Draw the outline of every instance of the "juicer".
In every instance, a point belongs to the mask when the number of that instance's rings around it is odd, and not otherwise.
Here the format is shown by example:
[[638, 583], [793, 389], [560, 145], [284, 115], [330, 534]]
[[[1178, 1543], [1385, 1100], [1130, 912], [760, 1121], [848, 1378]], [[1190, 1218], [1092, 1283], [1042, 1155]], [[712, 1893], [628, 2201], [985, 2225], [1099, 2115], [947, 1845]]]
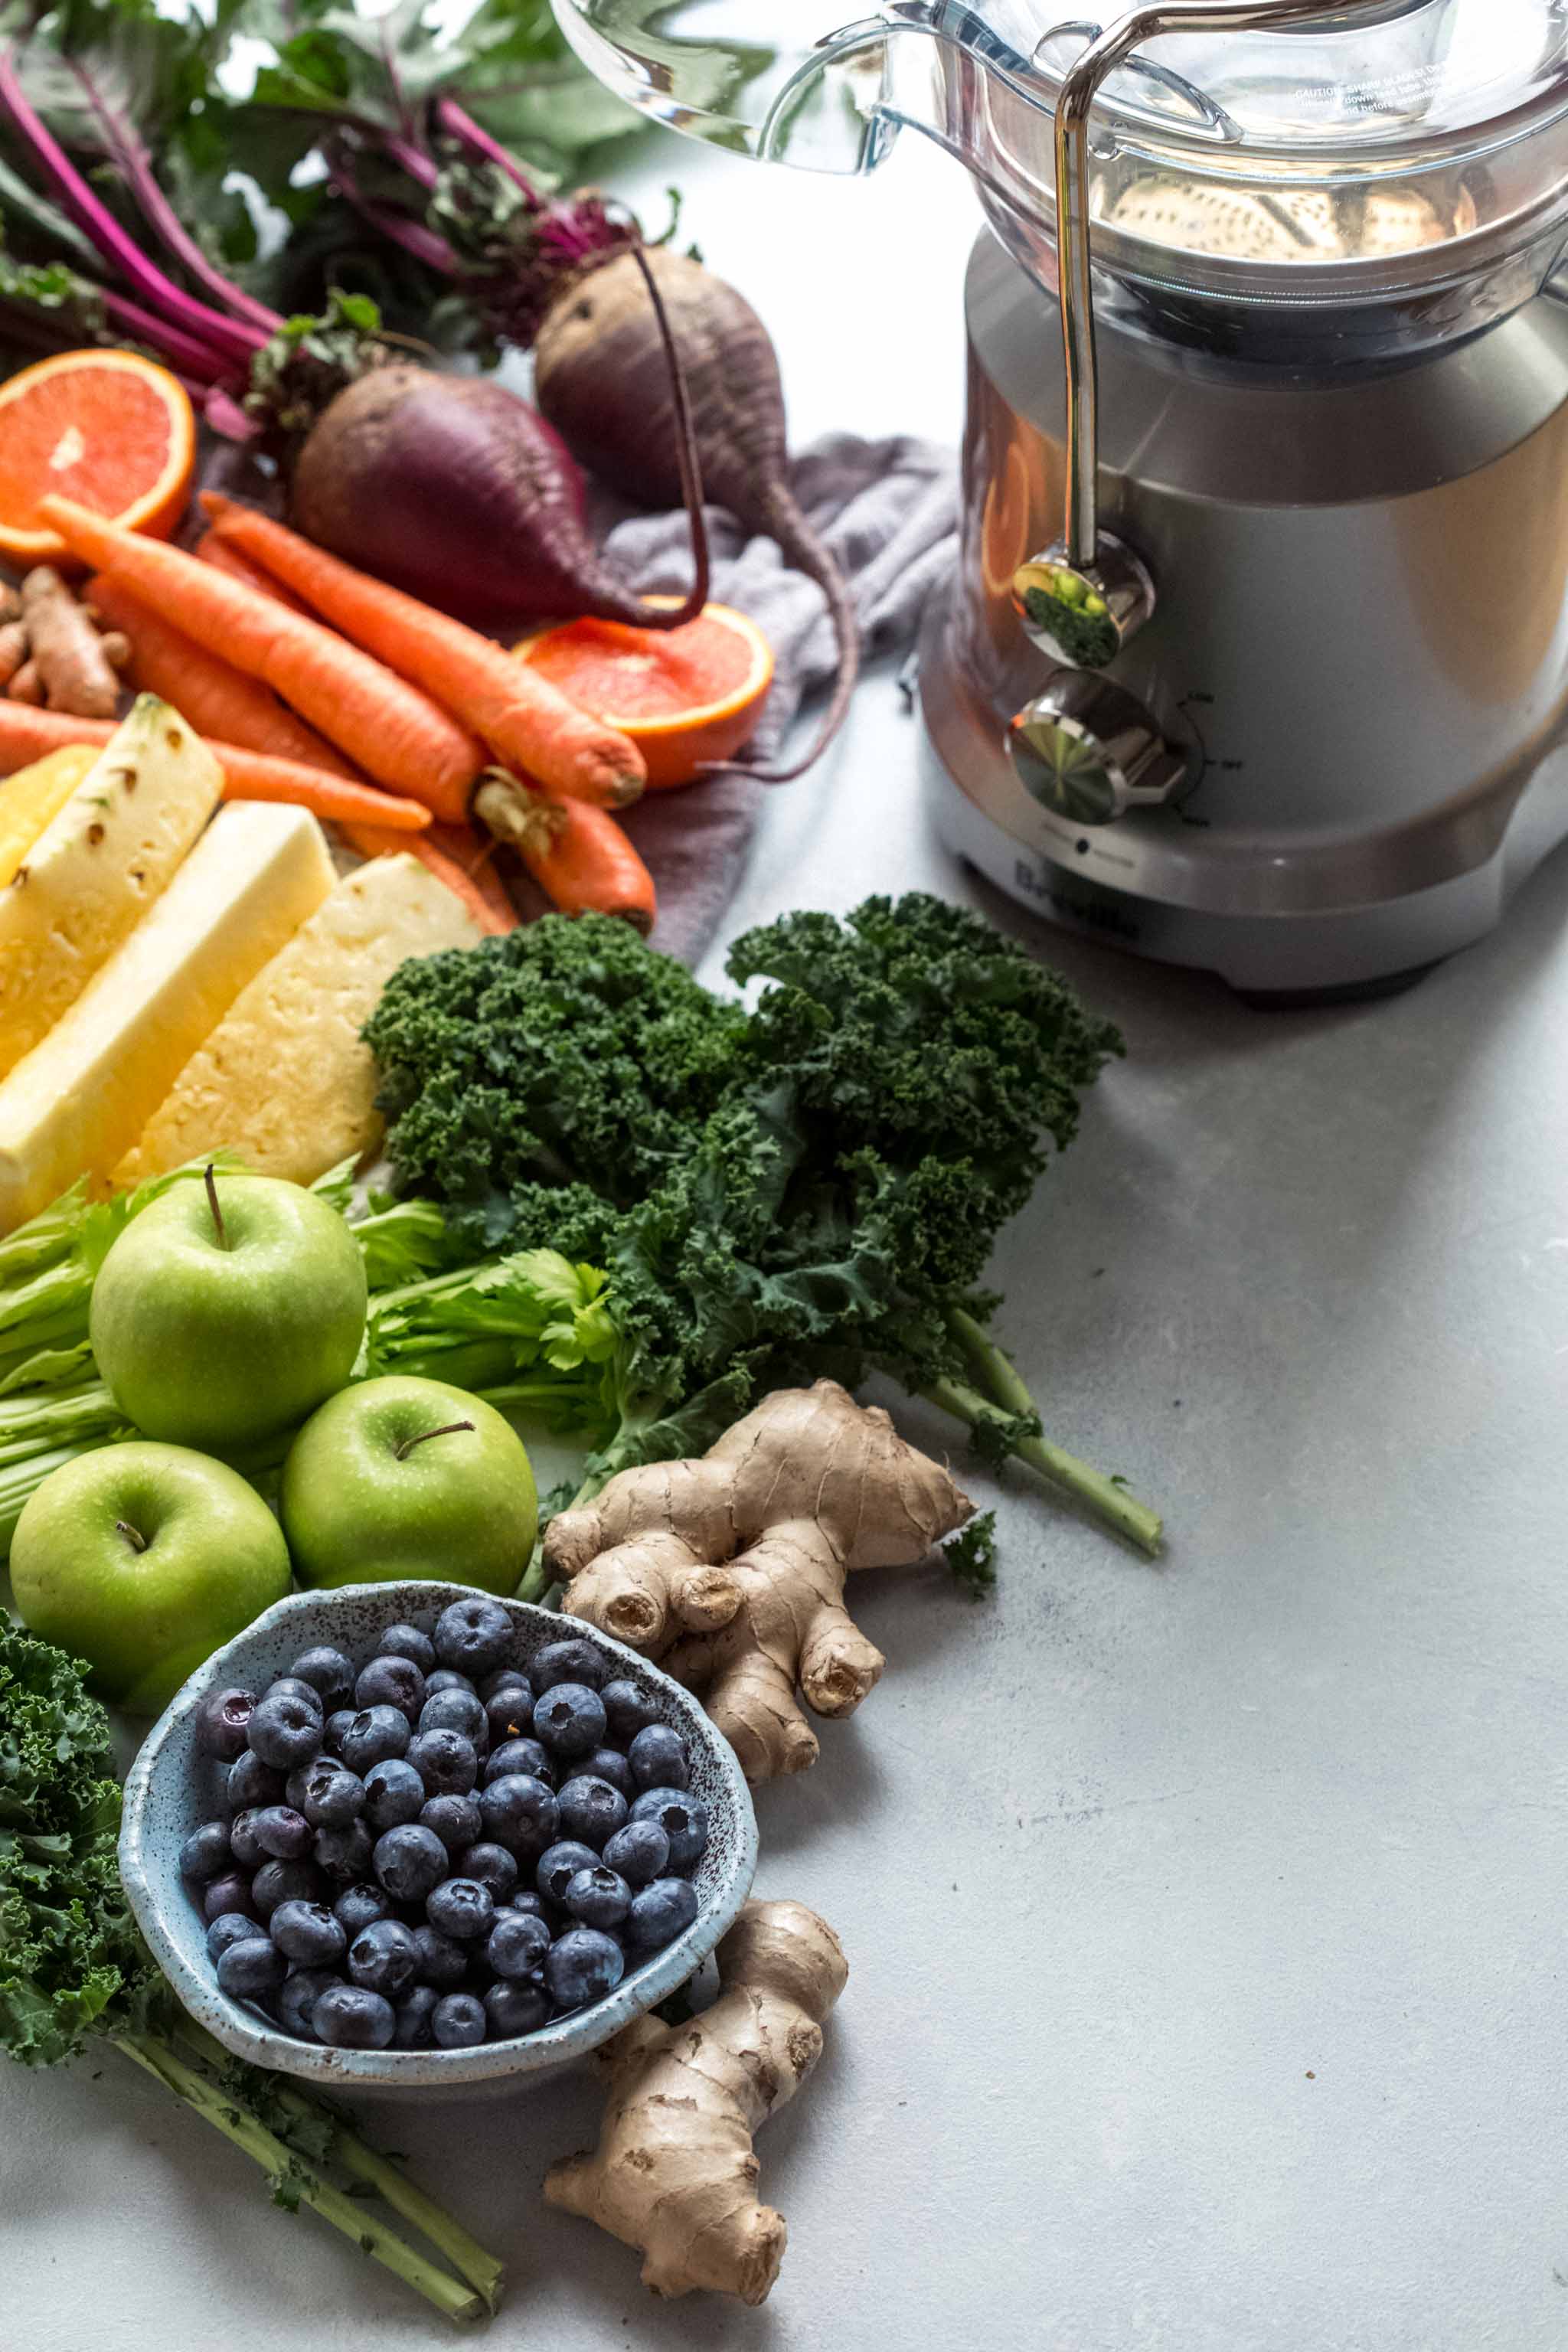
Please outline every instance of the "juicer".
[[948, 845], [1043, 917], [1160, 960], [1215, 970], [1245, 992], [1289, 1000], [1397, 984], [1490, 929], [1521, 882], [1568, 831], [1568, 302], [1555, 275], [1568, 237], [1568, 0], [1164, 0], [1100, 22], [1049, 0], [887, 0], [847, 24], [832, 0], [554, 0], [564, 33], [591, 68], [647, 114], [745, 155], [849, 173], [874, 168], [906, 125], [937, 141], [973, 175], [986, 219], [966, 279], [969, 361], [960, 562], [926, 619], [920, 666], [924, 772], [938, 826]]

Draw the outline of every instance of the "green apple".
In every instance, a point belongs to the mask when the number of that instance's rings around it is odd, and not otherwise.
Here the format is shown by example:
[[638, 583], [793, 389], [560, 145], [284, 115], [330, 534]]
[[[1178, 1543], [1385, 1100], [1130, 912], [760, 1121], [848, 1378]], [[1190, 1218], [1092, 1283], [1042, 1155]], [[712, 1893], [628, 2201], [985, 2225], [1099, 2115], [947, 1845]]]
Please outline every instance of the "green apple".
[[54, 1471], [23, 1507], [12, 1541], [10, 1570], [16, 1610], [30, 1631], [88, 1662], [99, 1695], [137, 1714], [158, 1714], [192, 1671], [290, 1589], [289, 1560], [282, 1529], [255, 1490], [231, 1467], [187, 1448], [136, 1440], [98, 1449]]
[[94, 1356], [119, 1407], [148, 1436], [232, 1454], [300, 1420], [348, 1381], [360, 1346], [366, 1315], [367, 1281], [360, 1251], [344, 1220], [312, 1192], [282, 1180], [209, 1169], [205, 1179], [178, 1181], [127, 1225], [109, 1252], [92, 1291], [89, 1335]]
[[445, 1383], [395, 1375], [356, 1383], [323, 1404], [296, 1437], [283, 1469], [279, 1509], [297, 1574], [305, 1585], [335, 1586], [362, 1581], [431, 1579], [468, 1584], [499, 1595], [511, 1594], [529, 1564], [537, 1531], [537, 1494], [528, 1454], [520, 1438], [500, 1413], [474, 1396]]

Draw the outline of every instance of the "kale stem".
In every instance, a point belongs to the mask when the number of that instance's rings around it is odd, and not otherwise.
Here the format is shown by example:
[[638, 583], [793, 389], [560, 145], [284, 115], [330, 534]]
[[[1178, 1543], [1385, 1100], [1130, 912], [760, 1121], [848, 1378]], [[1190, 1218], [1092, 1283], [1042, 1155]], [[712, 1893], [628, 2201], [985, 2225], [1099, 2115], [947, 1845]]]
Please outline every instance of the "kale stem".
[[232, 2095], [180, 2058], [160, 2037], [143, 2032], [114, 2035], [115, 2046], [158, 2080], [276, 2179], [289, 2181], [322, 2218], [454, 2320], [474, 2320], [485, 2315], [485, 2300], [421, 2255], [383, 2222], [321, 2177]]
[[1163, 1549], [1163, 1530], [1160, 1516], [1094, 1468], [1039, 1435], [1016, 1435], [1008, 1424], [1017, 1416], [961, 1381], [941, 1379], [917, 1391], [925, 1401], [977, 1430], [987, 1424], [1005, 1437], [1006, 1451], [1069, 1494], [1115, 1532], [1152, 1558]]
[[[473, 2238], [458, 2221], [410, 2180], [394, 2163], [359, 2137], [337, 2105], [320, 2102], [280, 2076], [272, 2078], [271, 2088], [283, 2109], [308, 2126], [319, 2125], [324, 2116], [333, 2131], [332, 2151], [346, 2171], [375, 2189], [384, 2201], [428, 2239], [482, 2296], [492, 2314], [498, 2308], [505, 2267]], [[180, 2030], [206, 2062], [221, 2069], [233, 2063], [220, 2044], [203, 2028], [183, 2018]]]
[[969, 1360], [979, 1385], [1004, 1412], [1039, 1418], [1036, 1402], [1010, 1358], [996, 1344], [977, 1319], [964, 1308], [954, 1306], [948, 1312], [949, 1326]]

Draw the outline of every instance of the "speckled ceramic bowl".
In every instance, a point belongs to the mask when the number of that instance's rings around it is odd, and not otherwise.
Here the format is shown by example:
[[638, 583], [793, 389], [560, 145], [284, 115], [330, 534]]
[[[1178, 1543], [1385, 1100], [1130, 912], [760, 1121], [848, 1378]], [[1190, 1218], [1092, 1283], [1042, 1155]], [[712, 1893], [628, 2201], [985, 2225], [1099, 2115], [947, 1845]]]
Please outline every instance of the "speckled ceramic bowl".
[[519, 1601], [503, 1602], [516, 1623], [520, 1661], [568, 1633], [590, 1641], [614, 1662], [614, 1672], [639, 1685], [688, 1742], [692, 1787], [709, 1807], [710, 1843], [693, 1878], [701, 1904], [697, 1919], [677, 1940], [630, 1972], [605, 2000], [526, 2036], [466, 2050], [341, 2051], [295, 2038], [220, 1990], [205, 1948], [205, 1925], [179, 1874], [179, 1850], [194, 1827], [221, 1812], [223, 1766], [197, 1747], [194, 1718], [208, 1691], [231, 1685], [259, 1691], [308, 1647], [331, 1643], [361, 1664], [372, 1654], [384, 1627], [407, 1622], [429, 1632], [441, 1610], [468, 1588], [409, 1580], [300, 1592], [280, 1601], [217, 1653], [184, 1685], [143, 1744], [126, 1782], [119, 1864], [130, 1903], [146, 1939], [190, 2013], [234, 2054], [319, 2084], [364, 2092], [434, 2095], [520, 2087], [532, 2077], [581, 2057], [685, 1983], [734, 1921], [750, 1889], [757, 1858], [757, 1831], [751, 1798], [736, 1759], [691, 1696], [657, 1667], [589, 1625]]

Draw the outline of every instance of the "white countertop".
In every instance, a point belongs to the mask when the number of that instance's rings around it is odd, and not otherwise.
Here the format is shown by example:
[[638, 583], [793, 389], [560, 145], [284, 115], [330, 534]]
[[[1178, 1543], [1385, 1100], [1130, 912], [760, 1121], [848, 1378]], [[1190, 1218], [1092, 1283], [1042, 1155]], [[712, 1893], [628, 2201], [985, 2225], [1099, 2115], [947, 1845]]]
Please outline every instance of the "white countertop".
[[[513, 2268], [495, 2344], [576, 2352], [614, 2346], [784, 2352], [1547, 2352], [1568, 2331], [1568, 2202], [1563, 2193], [1563, 1857], [1568, 1814], [1568, 1573], [1563, 1528], [1568, 1391], [1568, 861], [1556, 858], [1493, 938], [1394, 1003], [1313, 1014], [1257, 1014], [1214, 984], [1032, 933], [1129, 1037], [1072, 1150], [999, 1252], [1002, 1324], [1058, 1436], [1164, 1507], [1173, 1540], [1163, 1568], [1139, 1566], [1024, 1483], [967, 1482], [1001, 1508], [1002, 1587], [989, 1605], [966, 1604], [938, 1571], [857, 1580], [856, 1614], [889, 1659], [887, 1679], [804, 1779], [762, 1791], [760, 1893], [806, 1899], [840, 1929], [852, 1968], [819, 2075], [760, 2138], [763, 2192], [790, 2220], [783, 2277], [764, 2309], [647, 2298], [630, 2252], [539, 2201], [546, 2162], [594, 2137], [597, 2094], [577, 2080], [501, 2106], [382, 2110], [371, 2122]], [[329, 2352], [445, 2343], [446, 2326], [314, 2221], [271, 2211], [252, 2168], [118, 2060], [67, 2076], [0, 2076], [1, 2340], [8, 2352]], [[834, 424], [957, 436], [963, 378], [958, 283], [975, 215], [963, 179], [912, 141], [865, 186], [781, 177], [671, 143], [645, 157], [637, 185], [685, 184], [688, 231], [756, 303], [781, 345], [797, 441]], [[1026, 920], [953, 870], [913, 796], [914, 732], [886, 675], [870, 677], [832, 764], [771, 802], [731, 924], [911, 886], [976, 897], [1009, 928]]]

